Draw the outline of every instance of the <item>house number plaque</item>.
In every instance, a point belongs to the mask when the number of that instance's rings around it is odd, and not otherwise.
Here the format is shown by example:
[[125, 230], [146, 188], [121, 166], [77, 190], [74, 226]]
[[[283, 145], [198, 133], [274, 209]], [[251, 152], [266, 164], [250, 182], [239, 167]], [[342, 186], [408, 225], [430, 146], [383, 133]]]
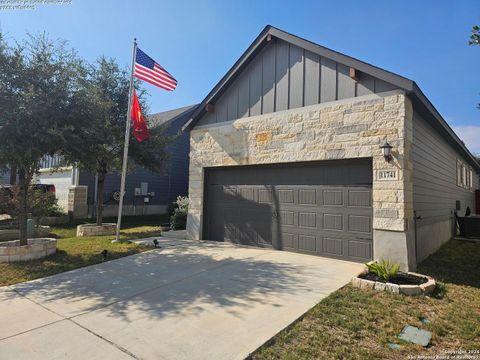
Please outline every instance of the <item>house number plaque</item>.
[[377, 180], [382, 181], [397, 180], [398, 178], [397, 174], [397, 170], [378, 170], [377, 175]]

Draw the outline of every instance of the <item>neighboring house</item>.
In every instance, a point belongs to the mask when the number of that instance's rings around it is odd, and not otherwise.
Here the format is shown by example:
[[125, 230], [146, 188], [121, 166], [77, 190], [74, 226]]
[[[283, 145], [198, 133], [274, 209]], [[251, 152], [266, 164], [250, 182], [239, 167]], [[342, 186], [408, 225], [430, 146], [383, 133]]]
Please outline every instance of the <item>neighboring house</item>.
[[8, 170], [4, 171], [1, 171], [0, 169], [0, 184], [9, 184], [10, 182], [10, 172]]
[[[478, 176], [480, 165], [413, 81], [313, 43], [268, 25], [198, 107], [184, 129], [190, 131], [189, 213], [187, 227], [189, 237], [263, 246], [356, 261], [386, 258], [400, 263], [403, 269], [415, 269], [417, 263], [450, 239], [455, 230], [453, 212], [457, 209], [462, 216], [467, 207], [474, 208], [474, 190], [479, 187]], [[384, 157], [381, 147], [387, 140], [391, 147], [391, 160]]]
[[[127, 173], [123, 214], [128, 215], [136, 215], [165, 213], [168, 205], [180, 195], [187, 195], [188, 185], [189, 138], [187, 133], [182, 133], [181, 129], [191, 116], [195, 106], [190, 106], [155, 114], [149, 117], [150, 126], [166, 125], [166, 134], [170, 136], [176, 136], [173, 142], [168, 146], [169, 160], [162, 173], [155, 173], [138, 166], [132, 173]], [[42, 168], [36, 182], [55, 185], [59, 205], [66, 211], [75, 211], [74, 217], [94, 216], [97, 195], [95, 175], [74, 167], [58, 167], [62, 160], [60, 157], [46, 157], [42, 163]], [[118, 197], [120, 186], [120, 175], [115, 173], [106, 175], [104, 194], [104, 216], [116, 216], [118, 211]], [[86, 190], [86, 195], [78, 196], [78, 192], [74, 192], [74, 188]], [[77, 199], [72, 201], [72, 196]], [[83, 204], [78, 204], [79, 200]]]

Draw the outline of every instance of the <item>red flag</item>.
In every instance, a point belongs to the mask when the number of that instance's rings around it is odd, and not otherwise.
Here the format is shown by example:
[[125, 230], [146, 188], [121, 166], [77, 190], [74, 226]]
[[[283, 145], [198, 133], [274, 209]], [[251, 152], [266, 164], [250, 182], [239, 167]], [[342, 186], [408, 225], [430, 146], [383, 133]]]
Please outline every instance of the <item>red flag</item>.
[[146, 122], [141, 110], [139, 102], [134, 88], [132, 107], [131, 111], [131, 118], [133, 130], [133, 135], [138, 142], [142, 142], [150, 137]]

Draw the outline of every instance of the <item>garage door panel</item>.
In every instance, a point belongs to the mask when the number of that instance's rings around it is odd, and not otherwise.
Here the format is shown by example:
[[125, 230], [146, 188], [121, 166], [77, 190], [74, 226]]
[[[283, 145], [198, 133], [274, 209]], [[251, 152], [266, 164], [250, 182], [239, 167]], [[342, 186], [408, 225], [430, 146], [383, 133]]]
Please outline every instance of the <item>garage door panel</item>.
[[298, 204], [301, 205], [316, 205], [317, 203], [317, 193], [316, 189], [312, 188], [314, 189], [299, 189], [298, 192]]
[[361, 259], [371, 259], [372, 257], [372, 243], [371, 241], [349, 240], [348, 241], [348, 253], [349, 257]]
[[269, 204], [273, 202], [273, 191], [270, 189], [259, 189], [258, 192], [258, 202], [261, 203], [269, 203]]
[[295, 200], [295, 190], [293, 189], [278, 189], [277, 193], [278, 195], [278, 200], [279, 204], [285, 205], [294, 204]]
[[349, 229], [347, 229], [351, 232], [356, 232], [370, 234], [372, 233], [372, 224], [371, 217], [368, 216], [350, 215], [348, 217], [348, 223]]
[[324, 230], [337, 231], [344, 231], [344, 222], [343, 215], [339, 214], [325, 213], [323, 215], [323, 228]]
[[367, 207], [365, 208], [371, 207], [371, 198], [372, 198], [370, 190], [349, 190], [348, 192], [349, 206], [352, 207]]
[[225, 202], [229, 202], [234, 201], [237, 199], [237, 188], [232, 186], [224, 186], [219, 188], [222, 190], [223, 199]]
[[289, 249], [293, 250], [298, 249], [298, 235], [290, 233], [284, 232], [283, 233], [282, 231], [280, 240], [280, 244], [279, 244], [282, 249]]
[[316, 252], [317, 248], [317, 240], [316, 236], [312, 235], [299, 234], [298, 237], [298, 249], [301, 250], [307, 251]]
[[[237, 212], [235, 208], [225, 208], [223, 214], [223, 218], [224, 238], [228, 241], [234, 241], [237, 237], [237, 227], [241, 226], [242, 220], [238, 216]], [[216, 224], [212, 228], [217, 229]]]
[[280, 214], [278, 221], [280, 226], [297, 226], [296, 217], [296, 213], [295, 211], [287, 210], [280, 210], [279, 214]]
[[344, 204], [344, 192], [340, 190], [324, 190], [323, 193], [323, 204], [321, 205], [328, 206], [343, 206]]
[[[282, 172], [267, 170], [268, 166], [258, 166], [258, 172], [249, 166], [230, 169], [214, 169], [206, 171], [206, 199], [210, 200], [210, 204], [205, 204], [206, 224], [204, 238], [260, 246], [272, 246], [276, 248], [365, 262], [372, 258], [372, 205], [371, 178], [371, 164], [362, 163], [370, 168], [356, 173], [356, 181], [362, 180], [361, 184], [348, 184], [349, 179], [341, 178], [337, 184], [322, 184], [323, 179], [330, 179], [332, 174], [319, 176], [319, 171], [327, 170], [328, 166], [317, 167], [312, 165], [308, 172], [306, 166], [301, 169], [302, 176], [296, 176], [298, 170], [285, 166]], [[354, 171], [341, 171], [342, 176], [350, 176]], [[304, 183], [311, 178], [312, 184]], [[364, 178], [358, 178], [360, 172]], [[259, 179], [262, 183], [253, 183]], [[220, 183], [224, 181], [233, 183]]]
[[243, 187], [238, 189], [238, 192], [242, 199], [248, 201], [255, 201], [255, 189], [251, 188]]
[[317, 226], [317, 214], [314, 212], [299, 212], [298, 215], [298, 226], [301, 228], [316, 228]]
[[328, 237], [323, 237], [323, 252], [326, 254], [337, 256], [343, 256], [345, 255], [344, 248], [344, 239], [340, 238]]

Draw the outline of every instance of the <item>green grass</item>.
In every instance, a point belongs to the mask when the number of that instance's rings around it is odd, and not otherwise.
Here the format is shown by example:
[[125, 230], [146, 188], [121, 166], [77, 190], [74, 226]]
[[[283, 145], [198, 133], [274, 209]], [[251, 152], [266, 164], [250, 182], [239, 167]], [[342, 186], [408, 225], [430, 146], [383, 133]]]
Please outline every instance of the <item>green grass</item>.
[[[102, 262], [102, 257], [100, 253], [103, 249], [108, 249], [108, 260], [111, 260], [145, 251], [149, 248], [131, 243], [110, 243], [116, 236], [75, 237], [76, 227], [80, 222], [52, 227], [52, 236], [57, 237], [57, 253], [44, 259], [14, 263], [0, 263], [0, 286], [10, 285], [20, 282], [27, 281]], [[165, 216], [151, 216], [125, 217], [122, 222], [121, 238], [127, 240], [161, 235], [160, 224], [166, 221]], [[115, 222], [116, 219], [104, 219], [104, 222]]]
[[[422, 296], [410, 297], [382, 292], [360, 290], [349, 285], [331, 294], [312, 309], [300, 320], [274, 337], [270, 342], [259, 349], [252, 355], [252, 359], [401, 359], [414, 355], [445, 355], [444, 350], [480, 350], [480, 244], [456, 241], [452, 240], [443, 246], [420, 265], [418, 271], [432, 276], [441, 282], [432, 297]], [[425, 349], [419, 346], [400, 342], [397, 338], [404, 325], [411, 325], [433, 332], [431, 346]], [[401, 350], [391, 350], [386, 346], [391, 341], [402, 345]], [[425, 316], [431, 322], [425, 325], [419, 320]]]

